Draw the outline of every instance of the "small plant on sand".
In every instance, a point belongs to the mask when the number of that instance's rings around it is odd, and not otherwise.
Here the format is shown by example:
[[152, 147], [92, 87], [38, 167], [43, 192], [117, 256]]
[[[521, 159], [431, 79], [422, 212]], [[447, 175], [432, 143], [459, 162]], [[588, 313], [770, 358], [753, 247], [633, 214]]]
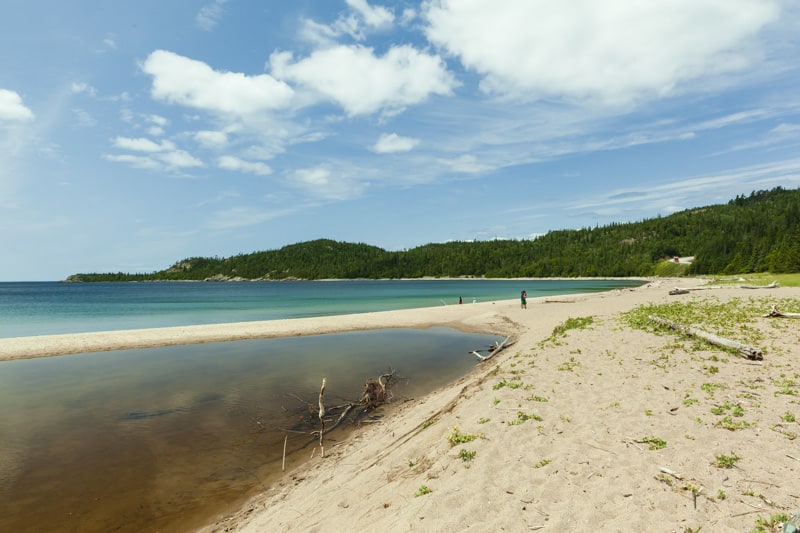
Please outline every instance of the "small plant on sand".
[[645, 437], [635, 442], [644, 444], [648, 444], [650, 450], [656, 450], [665, 448], [667, 446], [667, 442], [661, 438], [655, 437]]
[[728, 415], [717, 422], [714, 426], [733, 431], [743, 429], [753, 426], [755, 424], [743, 420], [736, 422]]
[[415, 497], [423, 496], [424, 495], [429, 494], [433, 491], [425, 485], [421, 485], [417, 491], [414, 494]]
[[472, 441], [478, 438], [485, 438], [483, 434], [467, 434], [461, 433], [459, 428], [456, 425], [453, 429], [451, 433], [447, 436], [447, 440], [450, 442], [451, 446], [455, 446], [460, 444], [464, 444]]
[[486, 417], [479, 419], [478, 423], [480, 424], [484, 424], [490, 422], [491, 419], [489, 418], [484, 418]]
[[501, 400], [500, 399], [495, 397], [494, 399], [493, 397], [493, 405], [495, 406], [500, 403]]
[[517, 418], [509, 422], [510, 425], [518, 425], [523, 424], [527, 421], [532, 419], [538, 421], [544, 420], [539, 416], [534, 413], [527, 414], [522, 411], [518, 411]]
[[709, 398], [713, 398], [715, 390], [725, 389], [725, 385], [718, 383], [703, 383], [700, 388], [706, 393]]
[[742, 458], [738, 456], [735, 452], [731, 451], [731, 455], [726, 455], [722, 454], [718, 455], [715, 455], [715, 460], [711, 464], [719, 468], [733, 468], [737, 462], [741, 460]]
[[545, 403], [549, 402], [549, 398], [540, 396], [534, 395], [531, 396], [525, 399], [536, 402]]
[[552, 462], [550, 459], [543, 459], [532, 466], [535, 468], [541, 468], [545, 466], [546, 466]]
[[475, 457], [477, 453], [476, 451], [469, 451], [465, 449], [461, 449], [459, 452], [459, 456], [464, 462], [468, 462], [475, 458]]
[[557, 367], [557, 370], [562, 371], [568, 371], [573, 372], [574, 368], [580, 366], [580, 362], [576, 361], [574, 357], [570, 357], [570, 359], [564, 362]]
[[791, 423], [796, 421], [795, 415], [791, 412], [787, 411], [781, 418], [783, 421]]
[[493, 386], [493, 390], [497, 390], [504, 387], [507, 387], [511, 389], [517, 389], [522, 386], [522, 382], [515, 379], [511, 381], [504, 379], [502, 381], [494, 385]]
[[725, 500], [727, 496], [723, 489], [719, 489], [717, 493], [717, 499], [721, 500], [719, 501]]
[[797, 384], [794, 380], [786, 378], [785, 374], [781, 374], [781, 379], [773, 379], [772, 382], [776, 387], [779, 387], [779, 390], [775, 391], [774, 396], [782, 395], [786, 395], [797, 396], [798, 394], [797, 389], [796, 391]]
[[567, 331], [574, 329], [583, 329], [593, 324], [594, 319], [591, 315], [587, 317], [569, 318], [563, 323], [556, 326], [553, 330], [552, 335], [540, 343], [540, 345], [546, 342], [556, 342], [559, 337], [565, 336]]
[[792, 517], [783, 513], [771, 514], [769, 519], [759, 517], [756, 521], [756, 527], [749, 533], [768, 533], [776, 531], [777, 526], [791, 520]]
[[683, 406], [688, 407], [694, 404], [699, 403], [699, 399], [692, 398], [687, 395], [683, 401]]
[[425, 429], [429, 427], [434, 424], [437, 420], [436, 418], [431, 418], [427, 420], [422, 424], [422, 428]]

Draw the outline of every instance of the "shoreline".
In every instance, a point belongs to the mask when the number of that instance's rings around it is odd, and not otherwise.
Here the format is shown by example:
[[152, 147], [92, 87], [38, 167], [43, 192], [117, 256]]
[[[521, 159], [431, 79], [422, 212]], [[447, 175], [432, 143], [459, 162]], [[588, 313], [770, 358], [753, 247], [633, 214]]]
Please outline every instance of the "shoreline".
[[136, 329], [0, 338], [0, 361], [26, 359], [95, 352], [194, 344], [340, 333], [393, 328], [425, 329], [437, 326], [447, 326], [467, 332], [486, 332], [485, 323], [496, 317], [496, 309], [517, 300], [501, 300], [492, 302], [484, 302], [410, 309], [303, 318]]
[[[776, 379], [798, 363], [797, 336], [791, 324], [766, 325], [770, 350], [763, 363], [748, 362], [711, 348], [695, 349], [690, 341], [679, 347], [675, 336], [620, 329], [616, 316], [640, 305], [707, 299], [800, 297], [800, 288], [754, 293], [735, 288], [696, 292], [677, 298], [667, 294], [677, 280], [660, 279], [636, 288], [597, 293], [530, 299], [527, 310], [520, 310], [518, 300], [482, 304], [487, 311], [456, 319], [482, 332], [513, 331], [516, 345], [481, 364], [463, 378], [428, 395], [390, 408], [380, 421], [357, 430], [320, 456], [305, 460], [260, 493], [198, 530], [202, 532], [322, 531], [334, 524], [341, 529], [379, 527], [388, 531], [465, 529], [492, 530], [684, 530], [702, 525], [729, 530], [749, 530], [757, 517], [800, 508], [800, 498], [789, 481], [800, 477], [800, 459], [787, 458], [782, 450], [800, 429], [798, 422], [780, 424], [779, 413], [800, 412], [795, 396], [765, 390], [742, 399], [737, 390]], [[734, 402], [742, 406], [747, 429], [732, 431], [720, 428], [712, 409]], [[594, 324], [548, 344], [544, 342], [568, 318], [594, 316]], [[742, 459], [734, 470], [713, 467], [715, 454], [731, 454]], [[651, 452], [645, 443], [650, 436], [665, 439], [666, 449]], [[704, 393], [707, 381], [720, 388], [715, 398]], [[474, 437], [453, 446], [448, 442], [455, 434]], [[680, 286], [699, 286], [703, 281], [680, 279]], [[681, 479], [658, 471], [663, 466]], [[699, 487], [694, 499], [688, 487]]]

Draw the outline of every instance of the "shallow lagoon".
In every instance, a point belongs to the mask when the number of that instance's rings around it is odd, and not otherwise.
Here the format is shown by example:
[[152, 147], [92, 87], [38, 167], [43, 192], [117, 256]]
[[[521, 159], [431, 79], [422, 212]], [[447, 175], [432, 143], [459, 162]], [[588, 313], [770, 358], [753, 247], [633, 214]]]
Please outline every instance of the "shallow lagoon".
[[[394, 390], [397, 400], [421, 395], [464, 376], [477, 362], [468, 352], [492, 344], [498, 337], [464, 333], [446, 328], [424, 330], [387, 330], [85, 354], [0, 363], [0, 430], [5, 444], [0, 449], [0, 494], [5, 512], [0, 515], [0, 531], [132, 531], [183, 530], [202, 525], [251, 494], [265, 489], [280, 472], [284, 430], [302, 418], [303, 399], [315, 404], [322, 377], [327, 377], [326, 404], [358, 399], [365, 380], [393, 368], [404, 378]], [[308, 460], [315, 441], [309, 437], [289, 433], [289, 465]]]

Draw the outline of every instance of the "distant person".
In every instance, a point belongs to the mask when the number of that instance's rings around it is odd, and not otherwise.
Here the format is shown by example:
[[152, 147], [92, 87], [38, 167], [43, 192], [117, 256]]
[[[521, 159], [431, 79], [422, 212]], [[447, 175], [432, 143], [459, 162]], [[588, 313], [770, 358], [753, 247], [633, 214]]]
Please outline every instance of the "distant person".
[[462, 297], [459, 297], [459, 302], [458, 302], [460, 306], [463, 302], [462, 299]]
[[527, 309], [527, 294], [525, 290], [521, 290], [521, 308], [523, 309]]

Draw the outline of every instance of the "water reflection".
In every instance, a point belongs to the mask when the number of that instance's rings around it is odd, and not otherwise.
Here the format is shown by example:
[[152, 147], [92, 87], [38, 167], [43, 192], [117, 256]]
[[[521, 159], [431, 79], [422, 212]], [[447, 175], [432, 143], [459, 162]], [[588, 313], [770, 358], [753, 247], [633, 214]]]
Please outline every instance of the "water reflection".
[[[215, 512], [255, 491], [265, 489], [269, 479], [279, 473], [284, 434], [281, 429], [295, 425], [302, 398], [313, 404], [323, 375], [328, 381], [326, 400], [331, 403], [359, 398], [365, 379], [379, 375], [391, 366], [408, 379], [395, 389], [396, 396], [418, 396], [466, 374], [476, 363], [467, 351], [490, 344], [496, 337], [460, 333], [443, 327], [425, 331], [386, 330], [285, 339], [273, 339], [88, 354], [0, 363], [0, 432], [4, 440], [0, 452], [0, 498], [4, 503], [0, 519], [0, 531], [146, 531], [188, 529], [204, 524]], [[309, 445], [309, 437], [292, 435], [289, 441], [289, 452]]]

